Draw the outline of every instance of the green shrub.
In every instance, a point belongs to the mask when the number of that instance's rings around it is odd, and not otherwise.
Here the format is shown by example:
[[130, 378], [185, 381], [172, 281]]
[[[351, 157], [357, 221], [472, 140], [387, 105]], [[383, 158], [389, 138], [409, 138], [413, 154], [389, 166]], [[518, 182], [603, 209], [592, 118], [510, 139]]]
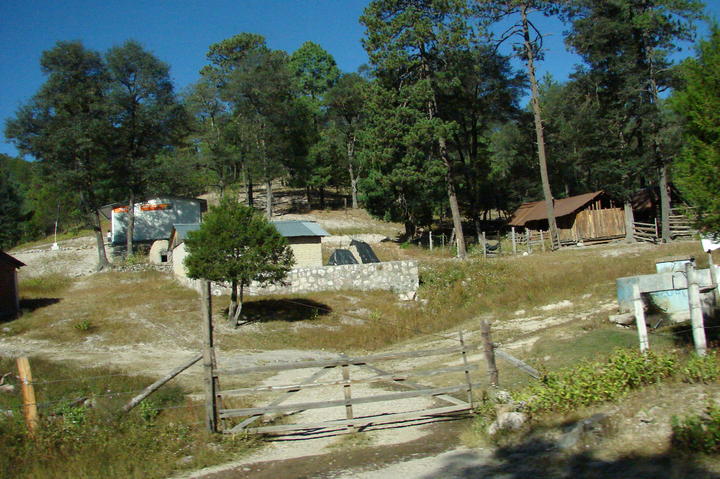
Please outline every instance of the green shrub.
[[716, 453], [720, 452], [720, 407], [713, 405], [709, 405], [704, 414], [689, 416], [682, 419], [675, 417], [672, 418], [672, 442], [675, 447], [685, 451], [709, 453]]
[[692, 355], [687, 364], [682, 371], [684, 377], [683, 380], [692, 383], [702, 383], [706, 384], [720, 380], [720, 361], [717, 353], [713, 352], [703, 356]]
[[670, 355], [628, 350], [617, 350], [604, 362], [585, 361], [573, 368], [546, 374], [539, 383], [533, 385], [517, 395], [517, 399], [525, 402], [527, 410], [531, 413], [550, 411], [571, 411], [580, 407], [617, 399], [631, 390], [646, 385], [655, 383], [673, 374], [677, 360]]
[[93, 327], [90, 321], [86, 319], [78, 322], [74, 324], [73, 328], [80, 332], [89, 332]]

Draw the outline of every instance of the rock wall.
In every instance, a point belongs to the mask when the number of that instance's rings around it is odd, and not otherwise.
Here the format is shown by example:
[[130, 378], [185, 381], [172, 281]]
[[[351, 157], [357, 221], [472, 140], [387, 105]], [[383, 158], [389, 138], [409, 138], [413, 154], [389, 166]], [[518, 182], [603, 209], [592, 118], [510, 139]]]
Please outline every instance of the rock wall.
[[[413, 300], [419, 285], [418, 266], [415, 261], [394, 261], [388, 262], [366, 264], [331, 266], [323, 266], [293, 269], [288, 275], [285, 286], [279, 285], [272, 285], [265, 287], [252, 286], [246, 290], [248, 295], [294, 294], [328, 291], [351, 290], [369, 291], [374, 290], [386, 290], [396, 292], [402, 299]], [[176, 275], [176, 279], [183, 284], [194, 289], [199, 289], [200, 281], [182, 277]], [[213, 284], [212, 290], [214, 295], [228, 294], [228, 289], [225, 285]]]

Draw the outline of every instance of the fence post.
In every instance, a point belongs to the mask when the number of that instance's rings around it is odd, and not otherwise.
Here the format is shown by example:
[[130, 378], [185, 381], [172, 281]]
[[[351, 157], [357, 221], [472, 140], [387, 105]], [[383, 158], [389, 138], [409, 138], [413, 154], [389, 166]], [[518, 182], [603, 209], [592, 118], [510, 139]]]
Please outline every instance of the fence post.
[[39, 424], [36, 398], [32, 381], [32, 374], [28, 358], [26, 357], [21, 357], [16, 360], [18, 371], [18, 375], [21, 383], [21, 387], [23, 403], [23, 411], [26, 423], [30, 436], [34, 436], [37, 431]]
[[206, 427], [209, 432], [214, 433], [218, 431], [218, 415], [216, 397], [217, 392], [216, 385], [215, 370], [216, 366], [214, 350], [212, 315], [211, 285], [210, 281], [205, 281], [202, 287], [201, 299], [202, 303], [203, 329], [203, 361], [205, 382], [205, 421]]
[[692, 328], [693, 339], [696, 353], [700, 356], [705, 356], [706, 352], [706, 340], [704, 328], [702, 311], [699, 288], [696, 277], [694, 265], [691, 263], [686, 263], [686, 273], [688, 285], [688, 293], [689, 309]]
[[481, 334], [483, 342], [484, 353], [488, 369], [489, 378], [491, 386], [497, 387], [499, 384], [499, 376], [495, 358], [495, 353], [494, 346], [491, 340], [491, 331], [490, 324], [485, 320], [481, 320]]
[[[343, 385], [343, 390], [345, 403], [346, 417], [349, 421], [350, 420], [354, 419], [353, 411], [350, 379], [349, 364], [344, 363], [341, 367], [343, 381], [345, 382]], [[343, 354], [340, 356], [345, 359], [347, 357]], [[351, 424], [347, 426], [352, 429], [354, 428]]]
[[640, 351], [644, 352], [649, 349], [649, 345], [646, 321], [645, 320], [644, 307], [638, 283], [634, 283], [632, 286], [632, 292], [633, 302], [639, 341], [640, 345]]
[[511, 227], [511, 232], [512, 250], [514, 255], [518, 254], [517, 253], [516, 235], [515, 231], [515, 227]]
[[719, 292], [720, 285], [718, 284], [717, 273], [713, 260], [711, 250], [707, 250], [708, 258], [708, 266], [710, 274], [711, 281], [713, 289], [713, 294], [715, 306], [716, 307], [718, 306], [718, 302], [720, 299], [720, 290]]
[[431, 252], [433, 249], [433, 234], [431, 229], [429, 232], [429, 248]]
[[468, 402], [471, 408], [474, 408], [473, 393], [472, 382], [469, 369], [469, 365], [467, 357], [467, 353], [463, 336], [462, 330], [459, 330], [459, 340], [461, 347], [461, 352], [463, 361], [463, 365], [467, 368], [464, 370], [466, 381], [468, 385]]

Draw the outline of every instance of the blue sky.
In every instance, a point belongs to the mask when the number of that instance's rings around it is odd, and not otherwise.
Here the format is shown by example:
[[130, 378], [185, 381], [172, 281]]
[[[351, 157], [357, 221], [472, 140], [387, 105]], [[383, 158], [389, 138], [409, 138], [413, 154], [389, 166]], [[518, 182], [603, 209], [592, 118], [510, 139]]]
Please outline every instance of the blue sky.
[[[102, 52], [129, 39], [137, 40], [147, 49], [171, 66], [171, 74], [178, 90], [197, 80], [199, 70], [206, 63], [205, 56], [209, 45], [242, 32], [264, 34], [270, 47], [291, 53], [308, 40], [319, 44], [333, 55], [342, 71], [354, 71], [368, 59], [360, 43], [364, 30], [357, 20], [370, 0], [209, 0], [201, 1], [179, 0], [62, 0], [0, 0], [0, 91], [0, 121], [3, 127], [6, 119], [13, 116], [18, 107], [28, 101], [44, 81], [39, 65], [40, 54], [62, 40], [81, 40], [85, 46]], [[550, 35], [546, 38], [547, 60], [539, 66], [539, 75], [549, 72], [557, 79], [564, 80], [579, 60], [565, 50], [562, 39], [563, 26], [559, 22], [543, 20], [541, 24], [544, 32]], [[0, 141], [0, 153], [16, 155], [18, 151], [2, 137]], [[711, 13], [720, 16], [720, 1], [707, 1]], [[686, 48], [682, 57], [692, 51]], [[704, 26], [700, 30], [701, 35], [707, 30]]]

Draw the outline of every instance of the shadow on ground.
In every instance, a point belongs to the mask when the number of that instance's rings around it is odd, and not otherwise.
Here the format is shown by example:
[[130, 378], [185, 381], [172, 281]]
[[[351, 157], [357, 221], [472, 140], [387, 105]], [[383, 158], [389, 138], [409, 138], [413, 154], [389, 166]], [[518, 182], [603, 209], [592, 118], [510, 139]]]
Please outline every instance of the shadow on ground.
[[33, 298], [29, 299], [20, 299], [20, 309], [23, 313], [27, 313], [32, 312], [38, 309], [52, 305], [57, 303], [62, 300], [59, 298]]
[[261, 300], [244, 302], [242, 312], [247, 322], [257, 322], [280, 321], [292, 322], [313, 320], [329, 315], [332, 311], [331, 306], [308, 299], [294, 299], [277, 299]]
[[574, 478], [593, 479], [656, 479], [660, 478], [677, 479], [691, 478], [698, 479], [718, 479], [720, 475], [706, 469], [691, 456], [670, 453], [666, 453], [649, 456], [629, 456], [610, 461], [596, 459], [591, 452], [582, 452], [574, 454], [562, 453], [554, 442], [534, 440], [517, 446], [501, 448], [485, 460], [479, 462], [473, 453], [461, 453], [448, 456], [445, 462], [437, 469], [422, 477], [421, 479], [442, 478], [465, 479], [496, 478], [509, 479], [548, 478], [569, 479]]

